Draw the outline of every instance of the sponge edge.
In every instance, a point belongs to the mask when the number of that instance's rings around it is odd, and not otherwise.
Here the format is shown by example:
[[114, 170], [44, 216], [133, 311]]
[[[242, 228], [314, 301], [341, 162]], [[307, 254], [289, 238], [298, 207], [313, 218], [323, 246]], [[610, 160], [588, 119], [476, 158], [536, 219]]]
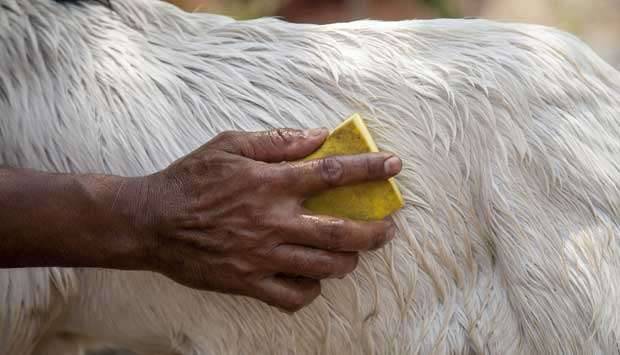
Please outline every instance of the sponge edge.
[[[304, 207], [317, 214], [360, 220], [380, 220], [393, 213], [404, 206], [403, 198], [393, 178], [388, 180], [367, 182], [354, 185], [339, 187], [324, 191], [304, 201]], [[336, 155], [351, 155], [379, 151], [371, 135], [359, 114], [354, 114], [333, 130], [324, 143], [319, 149], [303, 160], [311, 160]]]

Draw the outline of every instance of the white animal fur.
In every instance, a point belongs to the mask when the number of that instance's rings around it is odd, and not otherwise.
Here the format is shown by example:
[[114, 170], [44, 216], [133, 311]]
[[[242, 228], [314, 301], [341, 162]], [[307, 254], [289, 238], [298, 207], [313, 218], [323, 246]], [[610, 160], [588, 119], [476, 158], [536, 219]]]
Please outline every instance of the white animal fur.
[[[126, 346], [144, 354], [368, 354], [611, 354], [620, 352], [620, 74], [597, 57], [588, 47], [570, 35], [544, 27], [473, 20], [451, 20], [388, 22], [364, 21], [324, 26], [289, 24], [272, 18], [243, 22], [213, 15], [184, 13], [165, 3], [143, 0], [112, 0], [113, 10], [99, 4], [64, 5], [48, 0], [0, 0], [0, 164], [54, 171], [139, 175], [154, 172], [225, 130], [260, 130], [275, 127], [332, 127], [352, 112], [362, 112], [382, 149], [395, 152], [404, 159], [404, 170], [398, 178], [408, 206], [395, 216], [399, 237], [384, 250], [364, 255], [357, 272], [343, 280], [324, 282], [322, 295], [313, 305], [290, 317], [252, 299], [189, 290], [157, 274], [83, 269], [28, 269], [0, 271], [0, 354], [29, 354], [36, 343], [63, 333]], [[46, 344], [39, 344], [38, 354], [51, 354]]]

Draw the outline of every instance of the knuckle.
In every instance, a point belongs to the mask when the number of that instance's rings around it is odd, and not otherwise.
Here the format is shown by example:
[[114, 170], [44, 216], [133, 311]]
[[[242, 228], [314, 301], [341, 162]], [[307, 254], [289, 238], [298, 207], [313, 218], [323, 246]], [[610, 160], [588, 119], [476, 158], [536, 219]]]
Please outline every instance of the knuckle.
[[357, 266], [359, 261], [359, 257], [357, 253], [353, 253], [349, 255], [345, 255], [338, 257], [338, 260], [334, 262], [334, 269], [335, 267], [334, 276], [337, 277], [341, 277], [346, 275], [354, 271]]
[[342, 181], [344, 173], [344, 165], [340, 158], [334, 157], [329, 157], [324, 159], [318, 160], [318, 168], [322, 179], [326, 184], [331, 185], [335, 185]]
[[321, 293], [321, 283], [317, 281], [314, 286], [314, 287], [309, 290], [308, 292], [308, 296], [306, 302], [306, 303], [310, 303], [311, 302], [318, 297]]
[[244, 173], [247, 180], [252, 182], [252, 185], [260, 186], [269, 181], [267, 175], [267, 169], [265, 169], [261, 166], [252, 164], [253, 165], [248, 166]]
[[385, 245], [388, 240], [386, 235], [384, 234], [380, 234], [375, 236], [374, 236], [371, 243], [370, 250], [375, 250], [379, 249], [383, 246]]
[[336, 277], [346, 272], [346, 268], [341, 260], [337, 257], [332, 257], [330, 256], [323, 262], [319, 264], [321, 269], [320, 271], [321, 279], [328, 278]]
[[234, 131], [226, 131], [219, 133], [216, 137], [211, 140], [210, 144], [218, 148], [226, 151], [231, 150], [237, 153], [247, 156], [254, 156], [256, 152], [256, 148], [253, 144], [248, 133], [244, 132]]
[[214, 143], [226, 143], [234, 141], [236, 139], [238, 132], [232, 131], [223, 131], [218, 134], [213, 138], [211, 142]]
[[374, 159], [369, 156], [368, 156], [364, 158], [363, 163], [363, 170], [365, 175], [369, 177], [372, 177], [381, 175], [382, 169], [382, 167], [377, 163], [376, 159]]
[[354, 271], [358, 264], [359, 257], [357, 253], [349, 253], [335, 256], [331, 256], [321, 263], [321, 269], [320, 271], [321, 275], [320, 279], [333, 278], [342, 277]]
[[389, 241], [394, 237], [395, 232], [395, 228], [391, 224], [387, 224], [378, 230], [373, 236], [371, 241], [370, 250], [374, 250], [378, 249], [382, 247]]
[[236, 272], [240, 277], [242, 279], [249, 279], [253, 277], [255, 275], [256, 271], [254, 266], [248, 263], [236, 263], [235, 266]]
[[357, 267], [359, 263], [359, 254], [355, 253], [349, 257], [349, 267], [347, 271], [347, 274], [353, 272]]
[[292, 255], [291, 262], [301, 271], [307, 271], [315, 269], [315, 267], [316, 263], [309, 256], [305, 255], [299, 255], [302, 253], [298, 253], [298, 255], [294, 255]]
[[[282, 242], [280, 238], [273, 236], [263, 243], [257, 248], [257, 255], [265, 262], [271, 264], [273, 259], [275, 258], [273, 255], [276, 249], [280, 246]], [[272, 235], [277, 233], [271, 233]]]
[[324, 279], [332, 277], [333, 275], [337, 273], [337, 268], [336, 264], [332, 258], [320, 255], [321, 253], [318, 255], [304, 256], [297, 259], [296, 261], [297, 266], [300, 271], [300, 274], [311, 276], [317, 279]]
[[256, 192], [273, 192], [275, 187], [282, 187], [281, 178], [280, 173], [270, 165], [259, 163], [253, 164], [246, 170], [247, 175], [245, 179], [249, 182], [251, 187], [256, 189]]
[[327, 242], [327, 250], [339, 250], [343, 248], [347, 235], [345, 224], [344, 220], [335, 220], [328, 223], [326, 228]]
[[269, 179], [270, 183], [279, 188], [290, 188], [291, 184], [295, 181], [295, 167], [293, 163], [287, 162], [283, 162], [275, 167], [271, 166], [269, 173]]
[[293, 142], [299, 131], [291, 129], [285, 128], [278, 128], [269, 132], [268, 136], [270, 137], [271, 143], [277, 146], [283, 145], [287, 145]]

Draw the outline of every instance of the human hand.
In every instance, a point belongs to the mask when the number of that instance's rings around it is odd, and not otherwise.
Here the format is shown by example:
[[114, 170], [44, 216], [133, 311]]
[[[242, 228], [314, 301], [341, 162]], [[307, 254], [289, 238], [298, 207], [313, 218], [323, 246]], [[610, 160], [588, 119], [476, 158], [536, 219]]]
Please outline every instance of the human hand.
[[394, 237], [394, 226], [388, 221], [360, 222], [312, 214], [301, 206], [304, 199], [324, 189], [366, 181], [387, 179], [401, 171], [401, 160], [388, 153], [372, 153], [353, 156], [340, 156], [308, 161], [296, 161], [317, 150], [329, 134], [324, 128], [306, 131], [280, 129], [253, 133], [224, 132], [200, 148], [177, 161], [161, 172], [145, 177], [139, 198], [143, 201], [142, 225], [146, 226], [142, 238], [146, 251], [148, 267], [190, 287], [253, 297], [288, 311], [296, 311], [309, 303], [320, 294], [320, 279], [342, 277], [354, 270], [358, 261], [358, 252], [379, 248]]

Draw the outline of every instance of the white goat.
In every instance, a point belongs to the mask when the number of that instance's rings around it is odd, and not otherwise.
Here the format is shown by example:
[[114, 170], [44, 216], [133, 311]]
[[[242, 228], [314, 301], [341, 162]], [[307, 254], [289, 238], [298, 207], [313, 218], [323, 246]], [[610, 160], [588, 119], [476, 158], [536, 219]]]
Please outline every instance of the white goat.
[[[408, 205], [395, 216], [399, 236], [385, 249], [364, 255], [356, 272], [343, 280], [323, 282], [323, 295], [307, 308], [290, 317], [254, 299], [189, 290], [158, 274], [87, 269], [20, 269], [0, 271], [0, 354], [77, 354], [80, 340], [118, 344], [143, 354], [479, 354], [611, 354], [620, 352], [620, 75], [574, 37], [548, 28], [474, 20], [451, 20], [388, 22], [364, 21], [323, 26], [290, 24], [274, 19], [240, 22], [214, 15], [185, 13], [165, 3], [145, 0], [112, 0], [112, 9], [95, 2], [65, 4], [48, 0], [0, 0], [0, 164], [54, 171], [140, 175], [157, 171], [225, 130], [260, 130], [276, 127], [332, 127], [352, 112], [362, 113], [381, 147], [404, 158], [404, 171], [398, 178]], [[56, 349], [68, 338], [76, 339], [75, 349]]]

